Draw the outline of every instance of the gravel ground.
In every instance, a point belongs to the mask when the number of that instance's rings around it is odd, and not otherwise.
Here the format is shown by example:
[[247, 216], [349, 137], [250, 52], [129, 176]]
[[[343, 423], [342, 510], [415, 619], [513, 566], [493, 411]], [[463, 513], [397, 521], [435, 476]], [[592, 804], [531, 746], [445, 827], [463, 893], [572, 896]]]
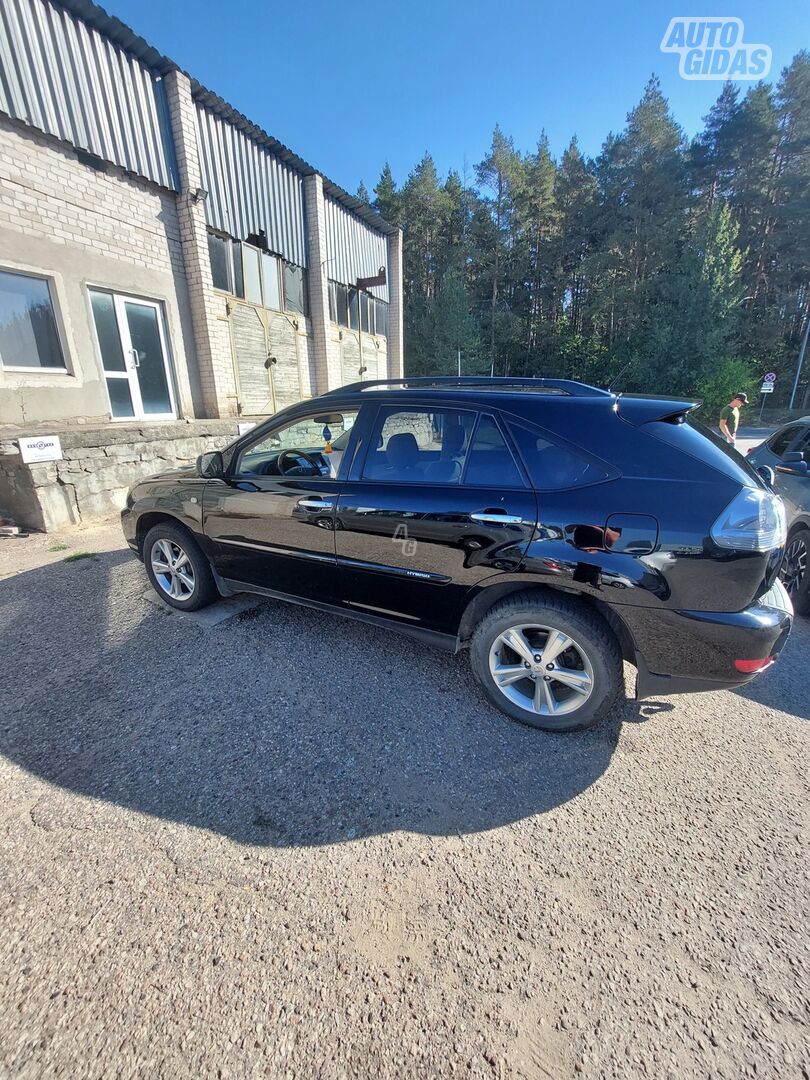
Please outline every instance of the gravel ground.
[[69, 542], [98, 556], [64, 563], [52, 537], [0, 542], [7, 578], [0, 582], [2, 640], [0, 738], [0, 871], [5, 902], [0, 937], [0, 1074], [9, 1077], [554, 1077], [786, 1078], [808, 1076], [808, 656], [810, 621], [799, 621], [781, 662], [745, 691], [626, 705], [595, 731], [556, 738], [515, 725], [489, 707], [473, 683], [465, 656], [447, 657], [385, 632], [270, 601], [215, 628], [167, 613], [142, 598], [147, 579], [114, 530], [95, 530]]

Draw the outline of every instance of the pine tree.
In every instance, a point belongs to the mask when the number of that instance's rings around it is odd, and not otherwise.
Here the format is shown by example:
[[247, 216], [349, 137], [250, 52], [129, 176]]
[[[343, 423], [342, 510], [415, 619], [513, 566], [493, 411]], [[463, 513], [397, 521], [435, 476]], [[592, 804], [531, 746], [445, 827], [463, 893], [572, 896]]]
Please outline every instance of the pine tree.
[[386, 162], [381, 173], [380, 179], [374, 189], [375, 197], [372, 207], [388, 222], [395, 225], [401, 224], [401, 198], [394, 181], [390, 165]]

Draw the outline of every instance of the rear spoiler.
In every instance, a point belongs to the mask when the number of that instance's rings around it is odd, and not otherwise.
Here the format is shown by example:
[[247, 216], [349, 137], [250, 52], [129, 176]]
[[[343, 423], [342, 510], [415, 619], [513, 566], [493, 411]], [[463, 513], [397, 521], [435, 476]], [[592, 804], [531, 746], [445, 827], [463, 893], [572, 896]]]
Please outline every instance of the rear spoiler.
[[637, 426], [656, 421], [676, 424], [684, 422], [688, 413], [699, 407], [701, 403], [693, 400], [680, 400], [667, 398], [637, 397], [626, 395], [618, 395], [615, 408], [620, 417], [631, 424]]

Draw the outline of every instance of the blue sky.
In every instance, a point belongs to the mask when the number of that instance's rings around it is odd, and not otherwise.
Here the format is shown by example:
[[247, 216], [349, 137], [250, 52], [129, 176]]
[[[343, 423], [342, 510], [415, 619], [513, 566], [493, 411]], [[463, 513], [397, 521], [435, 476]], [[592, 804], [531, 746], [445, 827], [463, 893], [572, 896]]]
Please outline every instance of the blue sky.
[[276, 0], [193, 0], [101, 0], [108, 9], [199, 80], [340, 185], [353, 192], [362, 179], [371, 190], [386, 159], [400, 184], [427, 149], [443, 175], [451, 167], [471, 170], [486, 151], [496, 121], [524, 151], [533, 147], [542, 128], [548, 133], [553, 153], [559, 154], [575, 132], [585, 153], [595, 154], [608, 131], [620, 129], [651, 73], [658, 74], [680, 124], [692, 135], [723, 84], [716, 82], [687, 82], [678, 77], [678, 57], [659, 52], [660, 39], [673, 15], [738, 16], [745, 23], [745, 39], [773, 47], [772, 80], [800, 48], [810, 48], [810, 4], [805, 0], [734, 0], [732, 4], [690, 3], [677, 7], [652, 0], [556, 2], [517, 0], [483, 3], [478, 0], [399, 0], [395, 3], [311, 0], [298, 4]]

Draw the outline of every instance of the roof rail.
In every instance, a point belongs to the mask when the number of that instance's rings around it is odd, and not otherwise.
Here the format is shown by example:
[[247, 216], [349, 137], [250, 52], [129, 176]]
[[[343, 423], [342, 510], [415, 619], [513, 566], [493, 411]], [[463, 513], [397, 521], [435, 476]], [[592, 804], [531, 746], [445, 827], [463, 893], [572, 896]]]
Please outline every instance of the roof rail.
[[522, 378], [475, 376], [437, 376], [428, 377], [370, 380], [351, 383], [326, 392], [326, 396], [347, 392], [383, 387], [398, 386], [405, 388], [464, 388], [538, 390], [550, 390], [571, 396], [581, 397], [599, 395], [612, 396], [611, 392], [573, 380], [546, 378]]

